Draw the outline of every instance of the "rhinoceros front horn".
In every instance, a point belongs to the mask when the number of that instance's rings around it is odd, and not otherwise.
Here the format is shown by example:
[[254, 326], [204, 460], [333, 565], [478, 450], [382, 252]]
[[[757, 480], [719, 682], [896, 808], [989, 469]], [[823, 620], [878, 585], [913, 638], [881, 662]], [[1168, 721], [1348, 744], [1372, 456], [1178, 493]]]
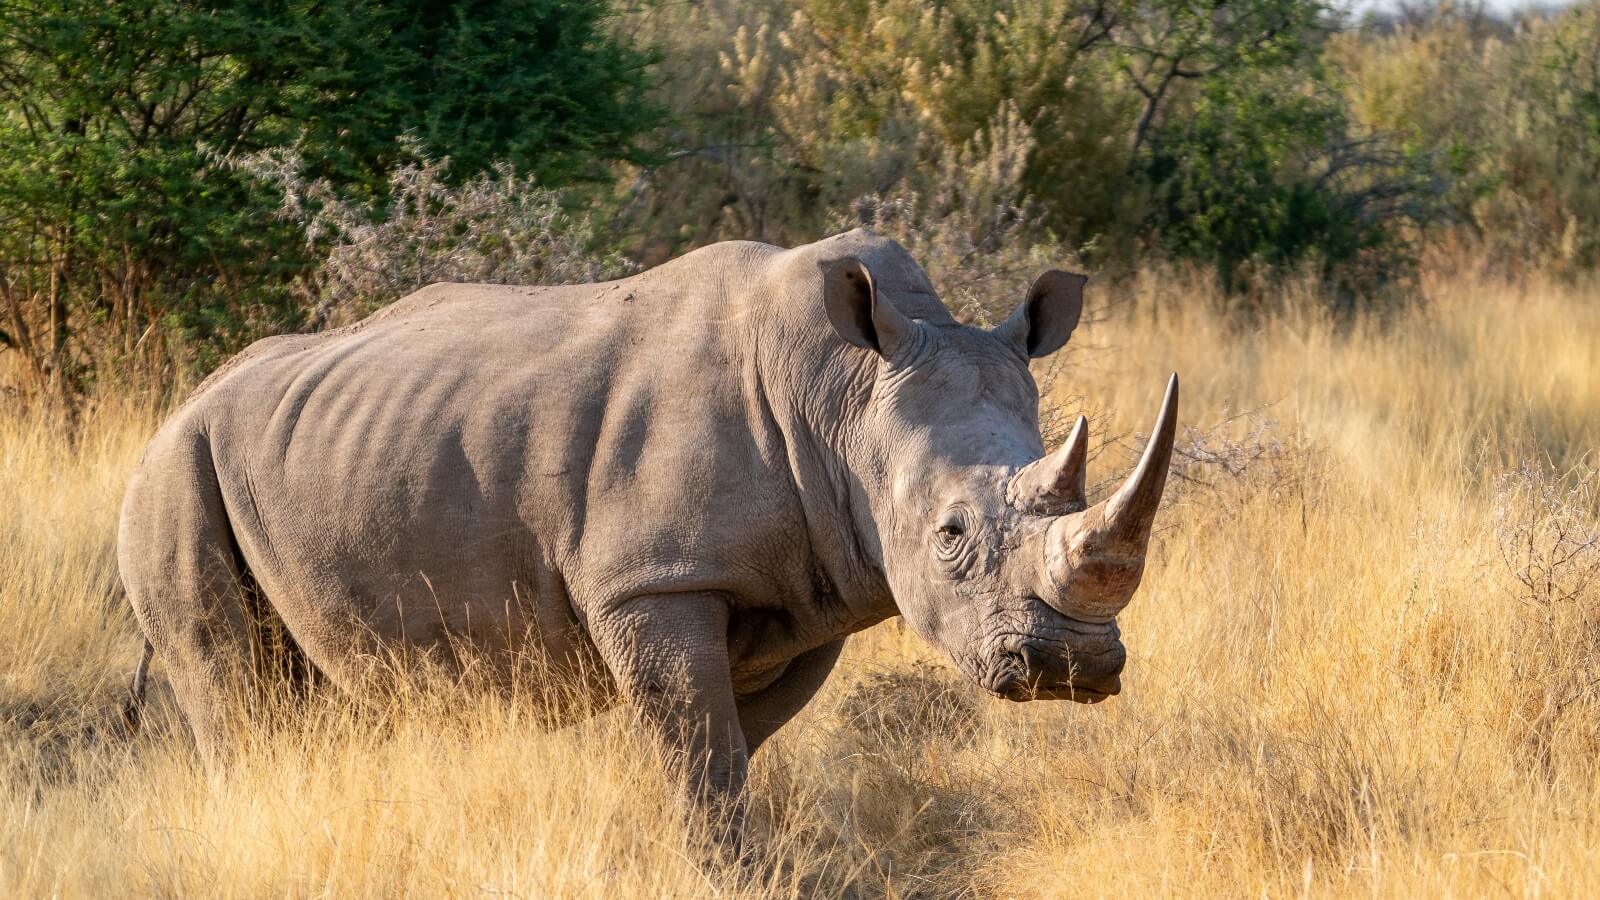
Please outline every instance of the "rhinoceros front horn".
[[1149, 441], [1137, 466], [1125, 482], [1106, 503], [1102, 536], [1109, 542], [1142, 552], [1149, 535], [1163, 492], [1175, 439], [1179, 387], [1178, 378], [1175, 372], [1169, 380], [1161, 410]]

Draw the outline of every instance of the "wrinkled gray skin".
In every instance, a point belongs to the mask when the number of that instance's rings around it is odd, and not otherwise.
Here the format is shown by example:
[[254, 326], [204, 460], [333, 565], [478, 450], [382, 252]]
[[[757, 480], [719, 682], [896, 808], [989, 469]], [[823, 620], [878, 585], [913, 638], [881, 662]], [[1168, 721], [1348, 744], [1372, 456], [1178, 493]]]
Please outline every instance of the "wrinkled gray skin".
[[312, 666], [349, 692], [376, 690], [377, 660], [404, 648], [457, 664], [463, 647], [492, 662], [532, 654], [588, 688], [595, 707], [632, 699], [686, 761], [691, 795], [716, 803], [737, 797], [751, 753], [807, 702], [828, 675], [846, 636], [896, 614], [946, 652], [965, 675], [999, 697], [1098, 700], [1116, 692], [1125, 656], [1114, 618], [1135, 591], [1171, 444], [1175, 383], [1144, 464], [1110, 501], [1088, 509], [1083, 497], [1084, 425], [1055, 455], [1044, 457], [1029, 361], [1064, 345], [1080, 316], [1084, 278], [1057, 271], [1042, 276], [1011, 319], [990, 332], [956, 324], [915, 262], [896, 243], [860, 230], [790, 250], [746, 242], [717, 244], [618, 283], [547, 288], [446, 284], [429, 286], [359, 324], [329, 333], [259, 341], [210, 378], [152, 439], [128, 486], [120, 528], [119, 565], [134, 611], [206, 756], [224, 755], [231, 691], [257, 677], [255, 619], [278, 619]]

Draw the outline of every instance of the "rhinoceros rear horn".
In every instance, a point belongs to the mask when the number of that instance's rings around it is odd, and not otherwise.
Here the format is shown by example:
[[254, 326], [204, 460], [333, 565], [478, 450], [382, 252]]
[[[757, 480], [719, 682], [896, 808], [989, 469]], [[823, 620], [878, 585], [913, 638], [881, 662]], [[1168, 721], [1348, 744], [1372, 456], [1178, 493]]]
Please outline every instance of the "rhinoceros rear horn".
[[1179, 388], [1178, 378], [1175, 372], [1170, 378], [1161, 410], [1149, 441], [1137, 466], [1126, 481], [1106, 503], [1104, 536], [1127, 547], [1136, 547], [1141, 553], [1150, 532], [1162, 495], [1174, 446]]
[[1087, 505], [1086, 490], [1086, 469], [1088, 442], [1088, 421], [1080, 415], [1066, 442], [1057, 451], [1026, 466], [1015, 475], [1009, 485], [1009, 501], [1020, 510], [1037, 515], [1061, 515], [1082, 510]]

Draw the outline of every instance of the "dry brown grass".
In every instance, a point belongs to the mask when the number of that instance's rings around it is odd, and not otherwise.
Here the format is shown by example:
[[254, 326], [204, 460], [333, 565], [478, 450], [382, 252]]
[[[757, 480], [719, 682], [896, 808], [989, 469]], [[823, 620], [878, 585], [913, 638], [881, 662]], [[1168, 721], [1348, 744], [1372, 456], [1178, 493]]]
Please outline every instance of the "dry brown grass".
[[[1242, 328], [1171, 278], [1142, 285], [1141, 300], [1086, 328], [1057, 394], [1089, 397], [1116, 435], [1146, 427], [1166, 371], [1184, 373], [1184, 420], [1204, 431], [1173, 488], [1142, 594], [1124, 617], [1131, 658], [1123, 695], [1097, 707], [998, 704], [957, 683], [928, 649], [890, 623], [856, 639], [823, 697], [757, 761], [754, 829], [766, 859], [753, 868], [702, 866], [637, 735], [616, 715], [550, 734], [515, 706], [488, 700], [401, 697], [388, 715], [357, 716], [333, 702], [314, 706], [307, 727], [252, 737], [229, 770], [207, 775], [196, 763], [158, 683], [154, 728], [130, 744], [104, 731], [138, 651], [132, 625], [114, 588], [112, 552], [119, 488], [155, 416], [112, 406], [91, 415], [70, 448], [34, 419], [0, 418], [0, 893], [7, 895], [807, 896], [1414, 895], [1600, 895], [1600, 668], [1595, 644], [1600, 585], [1583, 575], [1581, 540], [1597, 527], [1593, 496], [1578, 490], [1600, 436], [1600, 306], [1591, 290], [1460, 278], [1429, 283], [1430, 303], [1384, 322], [1331, 323], [1291, 297], [1282, 311]], [[1113, 446], [1095, 464], [1107, 475], [1120, 452]]]

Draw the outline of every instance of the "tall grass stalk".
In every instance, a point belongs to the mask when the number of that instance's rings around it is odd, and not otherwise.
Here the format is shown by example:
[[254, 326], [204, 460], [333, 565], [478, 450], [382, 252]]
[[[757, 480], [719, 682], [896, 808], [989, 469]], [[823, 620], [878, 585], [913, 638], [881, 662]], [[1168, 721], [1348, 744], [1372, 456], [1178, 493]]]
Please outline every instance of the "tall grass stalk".
[[70, 445], [44, 419], [0, 413], [0, 892], [9, 897], [132, 894], [231, 896], [811, 897], [1600, 894], [1600, 686], [1573, 675], [1596, 670], [1588, 629], [1600, 604], [1596, 580], [1570, 568], [1557, 595], [1531, 588], [1518, 534], [1547, 549], [1555, 514], [1578, 539], [1596, 527], [1580, 483], [1600, 439], [1600, 309], [1585, 288], [1430, 275], [1427, 303], [1377, 319], [1337, 320], [1292, 296], [1245, 328], [1198, 284], [1153, 275], [1074, 339], [1079, 349], [1048, 387], [1069, 414], [1088, 396], [1108, 444], [1093, 465], [1104, 478], [1138, 442], [1167, 371], [1183, 373], [1188, 437], [1141, 592], [1122, 623], [1131, 650], [1124, 695], [1097, 706], [999, 704], [977, 694], [893, 621], [855, 639], [821, 699], [758, 757], [753, 778], [755, 865], [704, 864], [647, 747], [626, 717], [609, 713], [578, 727], [547, 732], [514, 701], [470, 695], [401, 695], [378, 717], [325, 698], [298, 727], [240, 736], [241, 754], [226, 770], [208, 774], [195, 759], [156, 669], [154, 727], [130, 743], [105, 728], [139, 648], [112, 569], [120, 485], [157, 418], [149, 409], [108, 404], [87, 415]]

